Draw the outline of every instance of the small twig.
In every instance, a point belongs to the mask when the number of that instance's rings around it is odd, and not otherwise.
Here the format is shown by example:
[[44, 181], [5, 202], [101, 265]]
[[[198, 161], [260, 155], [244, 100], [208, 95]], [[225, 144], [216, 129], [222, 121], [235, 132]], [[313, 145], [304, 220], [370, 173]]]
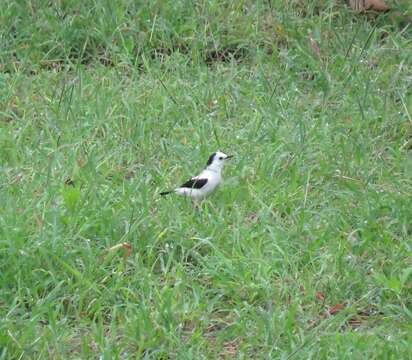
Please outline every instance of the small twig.
[[361, 22], [359, 22], [359, 25], [354, 35], [353, 36], [351, 41], [349, 45], [345, 54], [344, 59], [346, 60], [349, 55], [349, 53], [353, 46], [355, 40], [358, 34], [360, 29], [361, 29]]
[[161, 79], [160, 76], [158, 79], [161, 84], [167, 93], [170, 98], [175, 104], [176, 105], [180, 106], [176, 99], [173, 96], [169, 91], [165, 84], [164, 83]]

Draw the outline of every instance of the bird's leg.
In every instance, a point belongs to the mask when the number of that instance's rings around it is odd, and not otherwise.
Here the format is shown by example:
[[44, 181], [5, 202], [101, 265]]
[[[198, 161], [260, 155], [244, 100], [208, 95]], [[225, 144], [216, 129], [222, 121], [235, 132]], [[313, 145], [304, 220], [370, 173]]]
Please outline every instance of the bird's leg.
[[195, 209], [199, 211], [200, 209], [201, 211], [201, 200], [196, 199], [192, 199], [192, 202]]

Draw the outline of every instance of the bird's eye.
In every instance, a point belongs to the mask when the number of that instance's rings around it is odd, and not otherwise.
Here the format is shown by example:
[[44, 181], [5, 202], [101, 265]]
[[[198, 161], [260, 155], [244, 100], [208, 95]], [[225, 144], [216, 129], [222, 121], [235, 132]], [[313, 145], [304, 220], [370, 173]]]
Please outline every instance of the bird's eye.
[[223, 160], [223, 157], [219, 157], [219, 160]]

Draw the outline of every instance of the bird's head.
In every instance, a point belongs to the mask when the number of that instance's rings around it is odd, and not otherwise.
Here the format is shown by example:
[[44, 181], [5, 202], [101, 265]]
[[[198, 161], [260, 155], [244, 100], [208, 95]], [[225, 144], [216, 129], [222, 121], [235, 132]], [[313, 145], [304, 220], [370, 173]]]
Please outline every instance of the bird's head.
[[217, 151], [211, 155], [210, 156], [205, 167], [211, 170], [218, 171], [222, 169], [224, 164], [226, 160], [231, 158], [234, 156], [230, 155], [227, 155], [221, 152]]

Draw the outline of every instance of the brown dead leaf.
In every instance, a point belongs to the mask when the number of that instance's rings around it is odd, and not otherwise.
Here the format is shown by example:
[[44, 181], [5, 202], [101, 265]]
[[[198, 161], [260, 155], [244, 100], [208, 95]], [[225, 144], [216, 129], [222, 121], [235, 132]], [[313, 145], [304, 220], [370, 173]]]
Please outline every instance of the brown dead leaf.
[[353, 10], [360, 12], [366, 11], [368, 10], [381, 11], [385, 11], [389, 10], [389, 8], [383, 0], [349, 0], [349, 4]]
[[[318, 317], [315, 317], [315, 318], [308, 321], [308, 329], [311, 329], [317, 326], [321, 323], [323, 318], [324, 319], [328, 318], [332, 315], [335, 315], [345, 307], [345, 304], [343, 304], [339, 303], [325, 311], [321, 312]], [[323, 293], [319, 292], [316, 292], [315, 295], [317, 299], [324, 301], [325, 298]], [[323, 301], [322, 307], [326, 305]]]
[[316, 291], [315, 296], [318, 300], [324, 301], [325, 299], [325, 297], [323, 293], [322, 292]]
[[131, 255], [132, 251], [132, 246], [128, 243], [119, 243], [108, 249], [108, 252], [113, 252], [118, 250], [119, 249], [126, 249], [126, 251], [124, 255], [123, 254], [124, 259], [125, 259]]
[[320, 49], [317, 43], [314, 39], [310, 33], [309, 35], [309, 39], [311, 47], [315, 54], [320, 60], [321, 58], [321, 54]]
[[327, 312], [327, 314], [332, 315], [334, 315], [343, 309], [346, 306], [343, 304], [339, 303], [329, 309]]
[[367, 5], [369, 8], [370, 9], [377, 11], [385, 11], [389, 10], [389, 8], [385, 3], [384, 1], [380, 0], [366, 0]]
[[86, 160], [82, 158], [79, 158], [77, 161], [78, 166], [81, 168], [85, 166], [86, 162]]

